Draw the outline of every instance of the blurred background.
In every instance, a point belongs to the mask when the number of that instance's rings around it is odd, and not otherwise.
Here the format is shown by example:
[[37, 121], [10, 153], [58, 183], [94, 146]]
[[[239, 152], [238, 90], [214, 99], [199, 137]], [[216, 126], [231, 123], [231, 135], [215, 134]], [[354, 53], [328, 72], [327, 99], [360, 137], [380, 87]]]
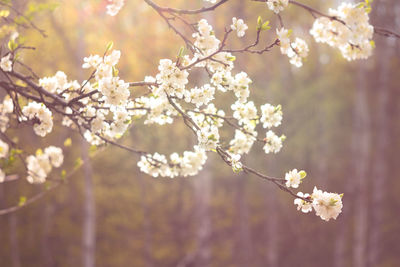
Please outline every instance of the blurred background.
[[[203, 171], [197, 177], [181, 178], [153, 178], [140, 173], [136, 165], [138, 157], [111, 146], [97, 155], [65, 184], [34, 204], [14, 213], [0, 217], [0, 267], [100, 266], [336, 266], [400, 266], [400, 160], [400, 40], [375, 36], [376, 48], [371, 59], [352, 62], [344, 60], [338, 50], [316, 43], [308, 33], [314, 20], [309, 13], [292, 5], [282, 14], [286, 28], [293, 28], [295, 36], [306, 39], [310, 47], [310, 55], [302, 68], [293, 68], [277, 48], [263, 55], [237, 54], [236, 71], [246, 71], [253, 80], [250, 98], [258, 105], [268, 102], [275, 105], [282, 104], [284, 115], [283, 125], [277, 131], [287, 136], [282, 151], [276, 155], [266, 155], [257, 144], [245, 159], [246, 164], [270, 175], [282, 177], [285, 172], [294, 168], [307, 170], [308, 175], [299, 191], [310, 192], [314, 186], [333, 192], [344, 193], [344, 208], [337, 220], [323, 221], [314, 214], [301, 214], [293, 204], [293, 198], [259, 178], [241, 173], [235, 174], [212, 153]], [[43, 11], [34, 18], [35, 23], [48, 33], [47, 39], [32, 30], [21, 31], [28, 45], [37, 47], [36, 51], [24, 52], [23, 59], [40, 77], [54, 75], [57, 70], [62, 70], [72, 79], [84, 80], [91, 74], [81, 69], [83, 56], [104, 52], [106, 44], [112, 40], [115, 48], [123, 51], [119, 65], [120, 75], [125, 81], [142, 81], [145, 75], [156, 75], [158, 60], [165, 58], [174, 59], [183, 43], [165, 24], [155, 11], [140, 0], [130, 0], [116, 17], [106, 16], [105, 11], [106, 1], [94, 0], [37, 1], [19, 0], [11, 3], [20, 10], [27, 10], [31, 3], [58, 3], [53, 11]], [[121, 143], [149, 151], [167, 153], [189, 150], [195, 142], [191, 132], [180, 123], [169, 126], [144, 126], [138, 121]], [[232, 38], [231, 47], [241, 47], [253, 41], [258, 16], [271, 21], [272, 29], [279, 24], [264, 3], [245, 1], [230, 1], [206, 16], [221, 39], [225, 25], [230, 25], [233, 16], [244, 19], [249, 26], [246, 37], [239, 40]], [[374, 1], [371, 17], [372, 24], [400, 32], [400, 1], [394, 0]], [[45, 188], [31, 185], [23, 179], [0, 185], [0, 209], [16, 204], [20, 196], [31, 196]], [[50, 144], [61, 146], [71, 132], [63, 128], [56, 129], [48, 139], [37, 138], [29, 128], [14, 133], [33, 151]], [[71, 167], [76, 157], [88, 157], [87, 146], [76, 134], [72, 134], [72, 146], [66, 153], [66, 164]], [[204, 1], [158, 0], [159, 5], [183, 8], [201, 6]], [[336, 8], [340, 1], [301, 0], [325, 12], [331, 7]], [[233, 99], [220, 98], [215, 104], [228, 110]], [[276, 36], [274, 30], [265, 33], [262, 42], [271, 44]], [[202, 82], [202, 75], [192, 75], [192, 81]], [[198, 21], [201, 17], [190, 17], [191, 21]]]

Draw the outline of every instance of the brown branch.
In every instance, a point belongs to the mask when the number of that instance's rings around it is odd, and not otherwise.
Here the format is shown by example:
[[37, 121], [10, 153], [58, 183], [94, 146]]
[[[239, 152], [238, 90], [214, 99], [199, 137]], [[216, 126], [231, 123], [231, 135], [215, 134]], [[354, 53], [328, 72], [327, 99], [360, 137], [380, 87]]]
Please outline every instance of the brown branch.
[[374, 32], [379, 35], [387, 37], [392, 37], [399, 38], [400, 40], [400, 34], [390, 30], [375, 26], [374, 27]]
[[144, 0], [146, 3], [155, 9], [161, 12], [175, 13], [180, 14], [187, 14], [189, 15], [198, 14], [215, 10], [216, 8], [229, 1], [230, 0], [222, 0], [215, 4], [209, 7], [204, 7], [199, 9], [191, 10], [179, 9], [167, 7], [163, 7], [159, 6], [152, 1], [150, 0]]

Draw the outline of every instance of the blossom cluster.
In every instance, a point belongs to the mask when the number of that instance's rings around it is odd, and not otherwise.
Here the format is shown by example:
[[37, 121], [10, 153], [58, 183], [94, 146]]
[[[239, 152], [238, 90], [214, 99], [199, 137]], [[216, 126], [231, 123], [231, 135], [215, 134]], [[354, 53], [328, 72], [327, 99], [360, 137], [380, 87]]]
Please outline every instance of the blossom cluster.
[[322, 17], [316, 19], [310, 32], [317, 42], [325, 43], [340, 50], [344, 58], [348, 60], [365, 59], [369, 57], [372, 53], [374, 46], [372, 39], [374, 29], [372, 25], [370, 25], [367, 10], [363, 5], [350, 3], [343, 3], [336, 9], [329, 9], [329, 15], [337, 19]]
[[[121, 57], [121, 52], [108, 46], [103, 56], [93, 55], [84, 58], [82, 68], [91, 70], [92, 75], [84, 81], [69, 80], [65, 72], [59, 71], [53, 76], [40, 78], [38, 82], [40, 89], [39, 94], [43, 102], [30, 100], [21, 110], [19, 120], [31, 123], [36, 134], [43, 137], [53, 131], [53, 113], [60, 117], [63, 126], [77, 129], [89, 143], [95, 146], [114, 142], [125, 134], [134, 120], [141, 120], [146, 124], [166, 125], [180, 119], [192, 130], [196, 137], [196, 143], [191, 150], [167, 155], [137, 151], [141, 157], [137, 164], [141, 171], [155, 177], [195, 176], [202, 169], [207, 159], [207, 152], [217, 152], [235, 173], [248, 169], [241, 161], [243, 154], [249, 153], [254, 143], [261, 142], [265, 153], [278, 153], [281, 149], [286, 136], [276, 134], [272, 129], [282, 124], [282, 106], [266, 103], [259, 106], [250, 99], [252, 81], [246, 72], [235, 70], [235, 58], [231, 52], [223, 51], [225, 39], [218, 39], [213, 28], [204, 18], [197, 23], [196, 32], [192, 35], [193, 51], [192, 55], [179, 54], [177, 60], [161, 59], [153, 76], [147, 76], [140, 84], [147, 88], [148, 94], [135, 96], [131, 90], [135, 83], [125, 82], [119, 75], [117, 65]], [[315, 189], [312, 195], [299, 192], [295, 204], [304, 212], [309, 212], [313, 207], [319, 217], [325, 220], [337, 217], [341, 210], [342, 203], [339, 195]], [[28, 183], [44, 183], [51, 170], [62, 165], [64, 158], [61, 148], [50, 146], [27, 157]], [[300, 37], [292, 41], [288, 30], [282, 28], [277, 31], [280, 42], [280, 51], [289, 57], [291, 63], [300, 68], [308, 54], [308, 46]], [[298, 188], [306, 173], [295, 169], [285, 174], [282, 184], [289, 188]], [[1, 121], [1, 131], [5, 132], [8, 122], [7, 114], [14, 112], [13, 100], [8, 98], [0, 105]], [[225, 34], [235, 33], [239, 38], [244, 36], [248, 27], [243, 20], [233, 17], [230, 29]], [[214, 102], [219, 94], [230, 94], [234, 100], [230, 103], [230, 110], [226, 111], [218, 108]], [[192, 72], [200, 68], [205, 69], [210, 78], [197, 85], [196, 79], [191, 79]], [[269, 8], [278, 13], [288, 5], [288, 0], [272, 0], [267, 2]], [[113, 0], [107, 7], [107, 13], [113, 16], [117, 14], [124, 4], [123, 0]], [[12, 71], [11, 53], [0, 60], [0, 68], [5, 72]], [[220, 134], [221, 128], [227, 126], [234, 128], [234, 136], [229, 140], [224, 140], [224, 134]], [[8, 144], [0, 140], [0, 158], [7, 157], [8, 151]], [[0, 169], [0, 181], [4, 180], [5, 174]], [[261, 130], [266, 138], [258, 138]], [[209, 0], [212, 4], [217, 1]]]
[[43, 103], [33, 102], [30, 102], [27, 106], [23, 107], [22, 112], [25, 117], [24, 119], [33, 120], [34, 124], [33, 128], [35, 133], [40, 136], [43, 137], [45, 136], [52, 131], [53, 127], [53, 122], [52, 113]]
[[36, 155], [31, 155], [26, 158], [26, 164], [28, 171], [27, 181], [30, 183], [37, 184], [44, 183], [48, 175], [51, 171], [53, 167], [57, 168], [61, 166], [63, 162], [64, 158], [63, 154], [62, 149], [54, 146], [50, 146], [46, 148], [43, 151], [40, 149], [36, 151]]
[[306, 175], [305, 171], [298, 171], [297, 169], [293, 169], [285, 174], [286, 185], [287, 187], [298, 188], [303, 179], [307, 176]]
[[280, 42], [280, 47], [281, 53], [288, 56], [290, 60], [290, 63], [296, 66], [296, 67], [300, 67], [303, 65], [303, 61], [308, 55], [309, 49], [307, 44], [303, 39], [296, 37], [295, 41], [292, 42], [290, 39], [291, 31], [288, 30], [282, 27], [280, 30], [276, 29], [277, 34]]
[[[87, 83], [86, 87], [98, 87], [99, 95], [95, 94], [96, 99], [103, 99], [105, 104], [95, 103], [103, 109], [91, 110], [91, 100], [84, 105], [88, 115], [92, 117], [90, 131], [86, 131], [85, 136], [88, 141], [95, 145], [102, 143], [100, 137], [108, 139], [113, 136], [109, 134], [107, 123], [104, 119], [109, 111], [122, 113], [120, 122], [125, 121], [125, 127], [121, 127], [120, 136], [126, 130], [130, 123], [132, 115], [135, 119], [144, 118], [144, 124], [171, 124], [182, 113], [186, 114], [184, 120], [191, 120], [190, 124], [197, 136], [197, 144], [193, 151], [184, 151], [182, 158], [175, 153], [171, 155], [168, 161], [166, 156], [158, 153], [143, 155], [138, 165], [142, 171], [154, 176], [165, 176], [174, 177], [178, 175], [185, 176], [197, 174], [207, 157], [206, 152], [216, 150], [221, 144], [219, 131], [227, 119], [225, 112], [215, 107], [214, 102], [217, 90], [223, 93], [232, 92], [237, 101], [231, 105], [232, 113], [232, 118], [236, 120], [237, 126], [234, 138], [228, 142], [230, 156], [228, 160], [232, 160], [234, 170], [240, 170], [240, 155], [249, 152], [257, 136], [256, 126], [261, 122], [264, 128], [276, 127], [280, 125], [282, 118], [281, 106], [273, 106], [268, 103], [260, 107], [261, 114], [258, 114], [257, 108], [253, 101], [249, 101], [251, 80], [245, 72], [233, 73], [234, 67], [234, 58], [231, 53], [218, 51], [221, 42], [216, 36], [211, 25], [204, 18], [197, 23], [198, 30], [193, 36], [195, 45], [197, 49], [193, 56], [183, 55], [177, 63], [169, 59], [163, 59], [159, 60], [158, 73], [154, 76], [144, 77], [152, 93], [137, 98], [129, 99], [128, 86], [125, 86], [121, 79], [113, 74], [110, 69], [114, 69], [120, 55], [114, 51], [103, 59], [96, 55], [84, 59], [84, 68], [96, 68], [94, 82]], [[263, 140], [265, 153], [276, 153], [281, 149], [284, 136], [278, 137], [270, 129]], [[209, 70], [211, 78], [209, 83], [191, 86], [189, 80], [191, 70], [205, 67]], [[239, 35], [247, 28], [242, 20], [232, 19]], [[121, 99], [110, 98], [108, 91], [116, 91], [113, 95], [121, 97]], [[194, 158], [201, 159], [197, 165], [192, 162]], [[187, 103], [183, 109], [183, 102]], [[193, 108], [186, 109], [187, 105]], [[107, 57], [116, 58], [112, 60]]]
[[195, 146], [193, 151], [185, 151], [181, 157], [178, 153], [171, 154], [168, 161], [166, 156], [158, 153], [145, 155], [141, 157], [141, 160], [137, 163], [141, 171], [150, 175], [154, 177], [162, 176], [163, 177], [170, 177], [183, 176], [183, 177], [196, 175], [203, 167], [206, 161], [207, 157], [204, 149], [200, 148], [199, 146]]
[[[308, 213], [314, 209], [317, 216], [320, 216], [322, 220], [328, 221], [333, 218], [336, 219], [341, 212], [343, 206], [342, 201], [342, 195], [334, 193], [324, 192], [314, 187], [313, 193], [311, 195], [307, 193], [298, 192], [297, 195], [299, 198], [294, 199], [294, 204], [297, 205], [297, 209], [303, 211], [301, 212]], [[303, 179], [306, 177], [306, 172], [302, 170], [293, 169], [285, 174], [286, 187], [298, 188]]]
[[308, 213], [314, 209], [317, 216], [320, 216], [322, 220], [328, 221], [331, 219], [336, 219], [341, 212], [343, 207], [342, 198], [343, 195], [340, 195], [336, 193], [331, 193], [320, 190], [315, 187], [311, 195], [306, 193], [306, 195], [299, 191], [297, 195], [301, 198], [297, 198], [294, 200], [294, 204], [297, 205], [297, 209], [303, 211], [301, 212]]
[[244, 22], [242, 19], [237, 19], [235, 16], [234, 18], [233, 16], [232, 21], [231, 29], [237, 32], [237, 36], [240, 38], [244, 36], [245, 35], [245, 31], [249, 28], [248, 27]]
[[267, 0], [267, 5], [269, 9], [273, 11], [273, 12], [277, 14], [282, 11], [288, 6], [289, 0]]
[[94, 145], [98, 145], [104, 143], [100, 136], [105, 137], [111, 140], [121, 137], [128, 128], [131, 123], [131, 116], [135, 114], [127, 109], [133, 105], [133, 101], [129, 100], [130, 95], [129, 84], [117, 76], [117, 72], [116, 65], [118, 64], [121, 54], [119, 50], [113, 50], [110, 54], [102, 57], [98, 55], [94, 55], [84, 58], [84, 64], [81, 66], [85, 69], [94, 69], [94, 81], [84, 81], [82, 88], [86, 94], [92, 94], [91, 97], [82, 98], [81, 102], [86, 105], [79, 109], [80, 114], [84, 114], [86, 121], [78, 121], [86, 130], [84, 134], [85, 139]]

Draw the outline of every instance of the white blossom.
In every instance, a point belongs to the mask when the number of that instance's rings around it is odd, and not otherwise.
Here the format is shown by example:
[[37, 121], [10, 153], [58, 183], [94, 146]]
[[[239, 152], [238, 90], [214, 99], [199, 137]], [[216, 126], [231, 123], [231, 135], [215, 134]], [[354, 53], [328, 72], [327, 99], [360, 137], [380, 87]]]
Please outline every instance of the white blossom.
[[281, 105], [275, 106], [267, 103], [261, 106], [260, 105], [261, 112], [261, 116], [260, 120], [263, 124], [263, 128], [267, 128], [276, 127], [280, 125], [282, 120], [282, 114]]
[[242, 19], [238, 19], [235, 17], [233, 17], [232, 20], [231, 29], [237, 32], [237, 36], [239, 37], [243, 37], [245, 35], [245, 31], [249, 28], [248, 27], [244, 22]]
[[176, 153], [170, 154], [170, 162], [167, 161], [167, 157], [163, 155], [156, 153], [152, 155], [150, 154], [141, 157], [141, 160], [137, 163], [141, 171], [150, 175], [154, 177], [162, 176], [166, 177], [187, 176], [193, 176], [197, 174], [202, 168], [207, 158], [206, 155], [205, 150], [195, 145], [194, 151], [185, 151], [182, 157]]
[[302, 199], [300, 199], [303, 198], [305, 198], [306, 199], [310, 197], [310, 195], [306, 193], [304, 195], [302, 192], [298, 192], [297, 195], [297, 196], [302, 197], [300, 198], [296, 198], [294, 201], [294, 204], [297, 205], [297, 210], [301, 210], [303, 213], [307, 213], [311, 211], [312, 211], [312, 204], [310, 199], [310, 202]]
[[297, 169], [293, 169], [285, 174], [286, 186], [287, 187], [298, 188], [300, 184], [302, 179], [305, 178], [306, 173], [304, 171], [300, 171], [300, 173]]
[[243, 166], [241, 162], [240, 161], [241, 155], [239, 154], [231, 154], [231, 153], [229, 154], [230, 158], [228, 158], [228, 160], [232, 168], [235, 173], [239, 172], [243, 170]]
[[14, 106], [13, 101], [10, 97], [6, 96], [3, 101], [3, 103], [0, 103], [0, 131], [3, 133], [7, 130], [9, 121], [9, 114], [13, 112], [14, 110]]
[[301, 67], [303, 64], [302, 60], [308, 56], [309, 49], [307, 44], [303, 39], [297, 38], [296, 37], [295, 42], [291, 42], [291, 49], [289, 49], [287, 54], [290, 59], [290, 63], [296, 66], [297, 67]]
[[208, 103], [214, 99], [215, 89], [215, 87], [211, 86], [209, 85], [211, 84], [206, 84], [199, 88], [196, 87], [190, 90], [185, 92], [185, 101], [189, 103], [192, 103], [199, 107], [203, 105], [207, 105]]
[[245, 72], [239, 72], [241, 73], [236, 74], [230, 85], [230, 89], [234, 91], [235, 95], [237, 98], [241, 103], [245, 103], [250, 94], [249, 87], [249, 86], [252, 82], [252, 81]]
[[63, 154], [61, 148], [59, 148], [54, 146], [50, 146], [46, 148], [45, 147], [44, 152], [39, 149], [36, 153], [36, 155], [31, 155], [26, 158], [26, 164], [28, 171], [27, 181], [30, 183], [37, 184], [44, 183], [48, 175], [51, 171], [53, 167], [60, 167], [63, 162]]
[[5, 97], [2, 104], [0, 104], [1, 106], [1, 113], [7, 114], [8, 113], [12, 113], [14, 109], [14, 105], [12, 99], [9, 97]]
[[106, 78], [102, 78], [99, 82], [99, 91], [105, 96], [105, 100], [107, 104], [114, 105], [125, 105], [130, 95], [129, 87], [129, 83], [126, 83], [118, 77], [104, 77]]
[[61, 166], [63, 162], [64, 158], [63, 153], [61, 148], [53, 146], [50, 146], [46, 148], [45, 147], [44, 154], [48, 156], [52, 165], [57, 168]]
[[317, 42], [325, 43], [340, 50], [344, 58], [348, 60], [365, 59], [371, 55], [374, 45], [372, 38], [374, 30], [372, 25], [370, 25], [367, 11], [364, 7], [351, 3], [343, 3], [336, 9], [329, 9], [329, 15], [339, 19], [337, 20], [332, 20], [325, 17], [321, 17], [316, 19], [310, 32]]
[[[251, 134], [244, 133], [240, 130], [236, 129], [234, 139], [230, 140], [229, 146], [230, 144], [229, 151], [236, 154], [247, 154], [250, 150], [253, 145], [255, 140], [256, 140], [255, 136]], [[256, 136], [257, 132], [255, 132]]]
[[43, 137], [52, 131], [53, 126], [53, 122], [52, 115], [51, 111], [43, 104], [35, 102], [31, 102], [26, 106], [22, 109], [22, 111], [23, 115], [27, 117], [30, 121], [35, 119], [39, 121], [34, 123], [34, 127], [33, 127], [36, 134], [42, 137]]
[[158, 96], [164, 96], [165, 92], [171, 96], [175, 96], [179, 98], [183, 98], [185, 91], [185, 87], [188, 82], [188, 77], [189, 73], [185, 70], [180, 70], [172, 60], [168, 59], [161, 59], [158, 68], [159, 72], [156, 76], [156, 80], [159, 86], [153, 90], [154, 94]]
[[284, 8], [288, 6], [289, 0], [267, 0], [267, 4], [268, 8], [277, 14], [282, 11], [284, 10]]
[[36, 157], [32, 155], [31, 155], [26, 158], [26, 163], [28, 170], [27, 182], [35, 184], [44, 183], [48, 174], [43, 166], [45, 162], [44, 161], [46, 160], [42, 159], [41, 161]]
[[328, 221], [333, 218], [334, 220], [341, 213], [343, 205], [341, 195], [334, 193], [324, 192], [314, 187], [312, 195], [313, 200], [312, 205], [315, 211], [317, 216], [320, 216], [322, 220]]
[[0, 171], [0, 183], [4, 182], [6, 177], [5, 173], [4, 172], [1, 168]]
[[300, 67], [303, 65], [303, 61], [308, 55], [309, 49], [307, 44], [304, 40], [300, 38], [296, 38], [294, 42], [291, 42], [290, 39], [291, 31], [288, 30], [284, 28], [280, 28], [282, 29], [276, 30], [278, 37], [280, 41], [280, 47], [281, 53], [288, 56], [290, 60], [290, 63], [296, 66], [296, 67]]
[[282, 143], [285, 138], [284, 134], [280, 137], [276, 135], [273, 131], [269, 130], [266, 134], [266, 138], [264, 139], [265, 143], [265, 144], [263, 148], [266, 154], [271, 153], [277, 153], [281, 150], [282, 146]]
[[108, 0], [110, 3], [106, 6], [107, 10], [107, 14], [111, 16], [114, 16], [118, 14], [120, 10], [123, 6], [124, 4], [124, 0]]
[[7, 72], [11, 72], [12, 70], [12, 61], [10, 59], [11, 54], [7, 54], [9, 55], [2, 57], [0, 63], [0, 67], [3, 71]]
[[220, 42], [221, 41], [216, 38], [211, 25], [208, 24], [207, 20], [203, 19], [201, 19], [198, 23], [198, 32], [194, 33], [193, 36], [195, 39], [194, 45], [203, 51], [203, 56], [207, 56], [213, 53], [218, 49]]
[[257, 115], [257, 111], [256, 106], [255, 106], [253, 101], [250, 101], [246, 103], [242, 103], [238, 101], [235, 102], [235, 103], [231, 105], [231, 109], [234, 111], [233, 116], [236, 120], [237, 119], [240, 125], [246, 125], [251, 124], [256, 121], [258, 117]]
[[218, 128], [214, 126], [210, 126], [208, 127], [204, 127], [197, 131], [198, 142], [198, 146], [206, 151], [215, 150], [219, 142], [220, 135], [219, 134]]
[[7, 157], [9, 150], [9, 145], [5, 142], [1, 140], [0, 141], [0, 158], [4, 158]]
[[102, 62], [102, 58], [98, 55], [90, 55], [89, 57], [85, 57], [84, 60], [84, 65], [83, 63], [82, 68], [86, 69], [87, 68], [97, 68]]

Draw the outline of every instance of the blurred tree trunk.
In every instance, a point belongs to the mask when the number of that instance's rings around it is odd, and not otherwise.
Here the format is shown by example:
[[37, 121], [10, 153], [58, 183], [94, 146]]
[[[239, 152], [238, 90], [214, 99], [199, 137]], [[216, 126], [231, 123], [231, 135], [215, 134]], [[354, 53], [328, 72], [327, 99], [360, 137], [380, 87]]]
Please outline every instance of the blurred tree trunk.
[[279, 231], [278, 223], [277, 200], [277, 195], [276, 190], [271, 183], [266, 183], [265, 188], [265, 198], [266, 208], [265, 212], [267, 217], [266, 222], [266, 235], [265, 239], [267, 243], [266, 244], [266, 253], [267, 251], [266, 260], [266, 266], [271, 267], [275, 267], [279, 266], [278, 263], [278, 229]]
[[[246, 186], [249, 176], [242, 172], [241, 172], [239, 177], [235, 177], [236, 179], [235, 185], [236, 189], [235, 201], [236, 213], [236, 222], [233, 226], [233, 231], [235, 234], [235, 248], [233, 257], [237, 266], [253, 266], [255, 261], [253, 259], [252, 250], [253, 252], [252, 242], [248, 205], [246, 202], [246, 195], [245, 190]], [[247, 21], [246, 12], [246, 1], [237, 1], [235, 8], [235, 14], [237, 14], [238, 18], [242, 19], [246, 22]], [[245, 46], [245, 41], [241, 39], [240, 44], [241, 46]]]
[[[317, 99], [319, 104], [317, 113], [317, 124], [318, 128], [317, 132], [318, 142], [317, 151], [318, 163], [316, 167], [317, 172], [318, 182], [320, 186], [326, 188], [329, 179], [328, 170], [328, 163], [329, 141], [330, 136], [328, 132], [328, 121], [326, 109], [326, 99], [330, 98], [327, 95], [327, 90], [323, 86], [319, 86], [317, 93]], [[322, 71], [321, 64], [316, 64], [313, 77], [320, 77], [323, 75]], [[318, 49], [318, 54], [321, 54], [321, 49]]]
[[194, 184], [195, 188], [196, 214], [197, 227], [196, 236], [196, 254], [194, 262], [194, 266], [206, 267], [211, 265], [211, 257], [210, 240], [212, 229], [211, 224], [210, 205], [212, 185], [212, 173], [209, 167], [209, 163], [206, 163], [203, 170], [201, 172], [196, 178]]
[[[18, 242], [18, 234], [17, 236], [18, 223], [17, 214], [14, 212], [8, 215], [9, 231], [10, 246], [11, 254], [11, 259], [12, 267], [19, 267], [21, 266], [20, 253]], [[12, 7], [16, 10], [21, 10], [24, 4], [19, 1], [13, 1], [12, 3]]]
[[249, 213], [248, 206], [246, 202], [246, 193], [245, 195], [246, 182], [249, 177], [242, 172], [240, 176], [236, 177], [236, 194], [235, 198], [236, 216], [235, 220], [237, 223], [233, 225], [232, 231], [236, 234], [236, 240], [234, 258], [236, 258], [235, 262], [239, 266], [253, 266], [252, 247], [252, 241], [249, 220]]
[[83, 228], [83, 267], [95, 267], [95, 202], [93, 189], [92, 174], [92, 168], [88, 152], [89, 147], [86, 141], [82, 139], [82, 157], [85, 163], [83, 167], [84, 169], [84, 214], [83, 221], [84, 219]]
[[[194, 257], [195, 261], [195, 266], [204, 267], [211, 266], [211, 253], [210, 240], [212, 231], [211, 222], [210, 205], [211, 201], [212, 181], [212, 173], [209, 166], [211, 160], [209, 157], [208, 160], [204, 166], [203, 170], [200, 173], [196, 178], [194, 183], [196, 212], [197, 225], [196, 238], [197, 250]], [[214, 17], [213, 13], [206, 13], [203, 18], [207, 19], [210, 25], [214, 25]], [[199, 79], [200, 82], [204, 82], [208, 80], [208, 77], [205, 72]]]
[[[376, 146], [374, 155], [372, 172], [371, 209], [371, 222], [369, 234], [369, 245], [368, 262], [371, 267], [379, 265], [383, 248], [382, 239], [382, 235], [385, 205], [385, 196], [387, 192], [386, 184], [389, 173], [389, 168], [388, 163], [390, 158], [388, 152], [390, 148], [390, 115], [388, 111], [390, 99], [395, 96], [391, 96], [390, 79], [392, 56], [394, 55], [393, 40], [385, 38], [386, 39], [379, 40], [376, 51], [376, 65], [374, 71], [376, 73], [378, 83], [374, 90], [377, 96], [376, 101], [375, 119], [376, 123]], [[391, 28], [396, 18], [394, 12], [399, 5], [399, 1], [389, 0], [381, 0], [378, 5], [375, 5], [376, 11], [376, 18], [377, 24], [385, 28]]]
[[368, 87], [367, 79], [368, 75], [366, 75], [365, 62], [363, 62], [358, 65], [358, 72], [357, 83], [354, 102], [353, 125], [352, 148], [354, 172], [355, 191], [354, 220], [354, 236], [353, 267], [365, 267], [366, 265], [367, 224], [368, 218], [368, 190], [369, 164], [370, 156], [371, 134], [370, 116], [367, 97]]
[[141, 204], [143, 215], [143, 226], [144, 242], [143, 247], [144, 245], [144, 250], [145, 266], [150, 267], [154, 265], [153, 259], [152, 256], [152, 247], [151, 230], [152, 224], [151, 226], [150, 213], [151, 211], [148, 204], [148, 200], [146, 199], [147, 191], [146, 180], [144, 180], [148, 177], [143, 177], [143, 175], [141, 175], [138, 179], [140, 184], [141, 192]]
[[[10, 258], [12, 265], [11, 267], [20, 267], [21, 265], [20, 259], [20, 255], [18, 243], [17, 228], [17, 220], [16, 213], [10, 213], [12, 214], [5, 215], [8, 223], [8, 234], [10, 255]], [[5, 208], [6, 206], [5, 185], [4, 183], [0, 183], [0, 208]]]
[[[89, 152], [89, 144], [82, 138], [81, 145], [82, 153], [82, 158], [84, 162], [83, 171], [84, 169], [84, 204], [83, 227], [83, 234], [82, 238], [83, 248], [83, 267], [95, 267], [95, 245], [96, 241], [95, 230], [96, 223], [95, 206], [95, 202], [93, 186], [93, 172]], [[77, 69], [79, 69], [82, 63], [82, 60], [85, 55], [85, 42], [84, 38], [85, 34], [83, 28], [81, 28], [78, 37], [78, 48], [75, 52]], [[81, 7], [79, 14], [80, 19], [82, 22], [85, 18]], [[86, 78], [82, 76], [82, 72], [78, 72], [78, 79], [81, 81]]]
[[45, 267], [51, 267], [55, 265], [54, 260], [52, 254], [50, 241], [49, 239], [51, 226], [52, 224], [54, 212], [54, 205], [51, 201], [47, 201], [44, 205], [42, 219], [43, 217], [42, 228], [43, 230], [41, 240], [41, 244], [42, 266]]
[[185, 224], [186, 218], [184, 208], [185, 199], [184, 198], [185, 182], [183, 179], [179, 179], [178, 184], [177, 199], [176, 203], [174, 207], [174, 211], [176, 215], [171, 218], [171, 227], [174, 232], [174, 237], [177, 248], [178, 247], [177, 255], [178, 263], [174, 266], [178, 266], [187, 253], [187, 249], [185, 245], [186, 236], [186, 232], [187, 224]]
[[20, 254], [18, 242], [17, 230], [18, 226], [17, 214], [14, 212], [8, 215], [9, 229], [10, 248], [11, 254], [11, 259], [12, 267], [21, 267]]

